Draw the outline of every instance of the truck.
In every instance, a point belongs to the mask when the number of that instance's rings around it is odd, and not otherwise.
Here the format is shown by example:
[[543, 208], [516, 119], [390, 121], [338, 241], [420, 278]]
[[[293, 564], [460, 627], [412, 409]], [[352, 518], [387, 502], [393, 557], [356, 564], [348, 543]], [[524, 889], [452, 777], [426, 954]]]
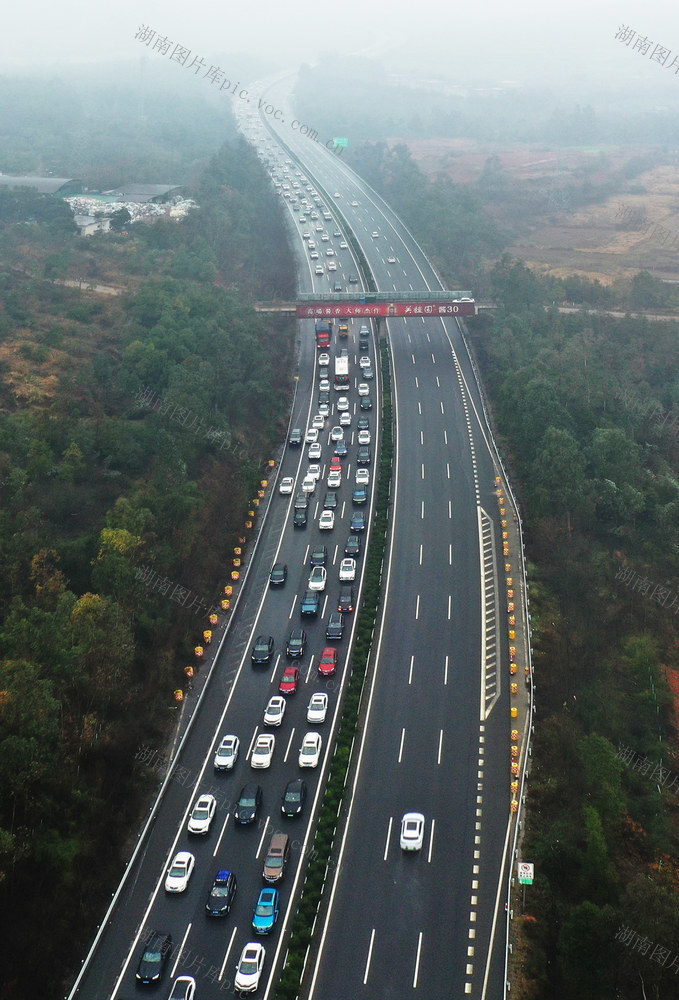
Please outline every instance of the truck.
[[316, 344], [318, 349], [326, 349], [329, 347], [331, 340], [331, 324], [327, 321], [322, 321], [318, 320], [315, 325], [316, 337]]
[[338, 334], [340, 338], [344, 338], [348, 337], [349, 332], [349, 328], [348, 323], [344, 322], [340, 322], [338, 329]]
[[334, 386], [335, 389], [345, 391], [350, 387], [349, 374], [349, 361], [348, 357], [342, 356], [335, 357]]

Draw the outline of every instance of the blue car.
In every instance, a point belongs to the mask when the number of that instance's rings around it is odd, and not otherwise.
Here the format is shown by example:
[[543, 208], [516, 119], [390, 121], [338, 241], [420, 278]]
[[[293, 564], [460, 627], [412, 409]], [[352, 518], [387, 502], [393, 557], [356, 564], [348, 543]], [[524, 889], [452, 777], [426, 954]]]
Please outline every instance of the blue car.
[[279, 893], [277, 889], [273, 888], [265, 888], [261, 890], [257, 904], [254, 911], [252, 926], [256, 934], [267, 934], [272, 931], [276, 922], [278, 916], [279, 902]]

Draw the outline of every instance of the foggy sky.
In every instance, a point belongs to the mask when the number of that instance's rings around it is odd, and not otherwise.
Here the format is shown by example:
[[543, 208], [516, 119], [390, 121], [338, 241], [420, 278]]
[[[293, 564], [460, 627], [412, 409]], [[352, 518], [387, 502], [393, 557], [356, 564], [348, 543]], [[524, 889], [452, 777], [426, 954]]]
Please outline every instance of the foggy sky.
[[[649, 0], [644, 4], [615, 4], [610, 0], [578, 0], [553, 6], [542, 0], [523, 0], [510, 4], [483, 0], [466, 5], [437, 0], [422, 0], [410, 5], [382, 0], [342, 0], [341, 4], [306, 0], [261, 0], [247, 5], [218, 3], [214, 0], [134, 2], [130, 0], [104, 5], [78, 0], [33, 0], [4, 9], [0, 46], [0, 73], [55, 71], [76, 65], [138, 60], [144, 47], [133, 37], [142, 23], [219, 65], [236, 56], [253, 57], [267, 69], [296, 69], [301, 62], [314, 63], [335, 53], [366, 53], [394, 71], [405, 65], [409, 72], [487, 83], [509, 80], [521, 83], [543, 79], [575, 93], [585, 86], [607, 85], [666, 91], [670, 102], [679, 92], [679, 75], [613, 39], [621, 23], [673, 51], [669, 61], [679, 54], [679, 17], [671, 0]], [[146, 49], [150, 61], [161, 58]]]

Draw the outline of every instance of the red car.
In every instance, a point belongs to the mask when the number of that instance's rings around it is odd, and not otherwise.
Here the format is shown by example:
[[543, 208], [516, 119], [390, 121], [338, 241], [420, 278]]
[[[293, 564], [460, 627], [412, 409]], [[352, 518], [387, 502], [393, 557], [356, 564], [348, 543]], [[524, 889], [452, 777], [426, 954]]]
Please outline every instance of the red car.
[[331, 676], [335, 674], [337, 665], [337, 650], [333, 646], [324, 648], [319, 661], [318, 668], [319, 675], [324, 676]]
[[291, 694], [296, 692], [300, 675], [299, 668], [293, 665], [286, 667], [281, 678], [278, 691], [282, 694]]
[[329, 467], [329, 471], [337, 471], [341, 472], [343, 467], [340, 459], [335, 456], [331, 459]]

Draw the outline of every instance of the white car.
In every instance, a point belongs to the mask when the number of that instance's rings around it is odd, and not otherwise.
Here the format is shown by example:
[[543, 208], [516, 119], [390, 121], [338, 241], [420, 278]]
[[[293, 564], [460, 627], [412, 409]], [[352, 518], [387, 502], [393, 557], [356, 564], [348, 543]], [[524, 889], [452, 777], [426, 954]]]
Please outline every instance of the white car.
[[324, 591], [326, 586], [327, 573], [325, 567], [321, 566], [314, 566], [311, 571], [308, 581], [308, 589], [312, 591]]
[[423, 845], [425, 820], [421, 813], [412, 812], [404, 814], [401, 822], [400, 845], [401, 849], [405, 851], [417, 851], [421, 849]]
[[360, 467], [356, 469], [355, 480], [356, 485], [369, 485], [370, 479], [370, 473], [368, 469]]
[[357, 207], [359, 203], [355, 200], [354, 199], [351, 203], [352, 207]]
[[366, 396], [370, 394], [370, 388], [367, 383], [363, 382], [364, 383], [359, 383], [357, 389], [359, 397]]
[[323, 416], [320, 414], [318, 414], [313, 417], [311, 427], [320, 430], [323, 428], [325, 422]]
[[214, 770], [232, 770], [238, 758], [239, 752], [240, 742], [238, 737], [234, 735], [224, 735], [214, 757]]
[[265, 725], [272, 726], [279, 726], [282, 722], [285, 712], [287, 703], [284, 697], [277, 695], [270, 698], [265, 710], [263, 718]]
[[318, 522], [319, 530], [332, 530], [334, 527], [334, 512], [331, 510], [324, 510], [321, 514]]
[[310, 240], [310, 233], [305, 231], [302, 235], [303, 240]]
[[331, 470], [328, 475], [327, 480], [327, 485], [329, 489], [338, 489], [341, 485], [341, 472], [337, 470]]
[[392, 255], [388, 257], [388, 263], [390, 263], [392, 264], [397, 262], [395, 256]]
[[371, 237], [374, 239], [379, 238], [379, 234], [376, 230], [371, 233]]
[[330, 248], [326, 250], [326, 257], [333, 257], [335, 256], [335, 252], [333, 248]]
[[216, 800], [214, 796], [210, 794], [203, 794], [197, 800], [193, 808], [188, 824], [188, 833], [206, 835], [209, 831], [210, 826], [216, 810]]
[[322, 448], [320, 443], [316, 442], [309, 446], [308, 453], [308, 459], [313, 460], [320, 459], [322, 454]]
[[300, 748], [298, 762], [300, 767], [316, 767], [319, 762], [322, 745], [322, 740], [321, 735], [315, 732], [305, 734], [302, 744]]
[[323, 692], [319, 692], [312, 695], [308, 706], [306, 718], [308, 723], [315, 724], [320, 724], [324, 722], [326, 717], [328, 704], [328, 695]]
[[[319, 224], [315, 227], [316, 232], [323, 232], [323, 226]], [[318, 218], [318, 215], [315, 217]]]
[[330, 384], [329, 379], [325, 378], [319, 381], [319, 392], [326, 391], [330, 391]]
[[317, 250], [315, 241], [311, 240], [309, 240], [308, 245], [308, 250], [310, 251]]
[[362, 369], [371, 367], [371, 359], [367, 356], [363, 356], [359, 358], [359, 367]]
[[334, 260], [330, 260], [327, 264], [327, 268], [329, 272], [334, 272], [337, 270], [337, 266], [335, 261]]
[[180, 976], [175, 981], [170, 994], [168, 1000], [194, 1000], [196, 987], [195, 980], [192, 976]]
[[316, 480], [314, 476], [307, 475], [303, 480], [301, 486], [302, 491], [306, 494], [310, 495], [315, 492], [316, 484]]
[[323, 352], [318, 355], [318, 362], [319, 366], [325, 366], [325, 367], [329, 366], [330, 360], [329, 353]]
[[351, 415], [348, 411], [343, 411], [339, 416], [339, 423], [341, 427], [346, 427], [351, 425], [352, 420]]
[[352, 557], [342, 558], [339, 569], [339, 581], [354, 581], [356, 572], [356, 562]]
[[242, 950], [236, 970], [234, 985], [235, 993], [253, 993], [257, 990], [263, 969], [265, 958], [265, 948], [258, 942], [249, 942]]
[[342, 426], [335, 426], [331, 429], [330, 436], [330, 440], [333, 442], [337, 442], [344, 439], [344, 431]]
[[195, 864], [195, 858], [190, 852], [179, 852], [175, 857], [168, 871], [165, 882], [165, 891], [169, 893], [177, 893], [185, 891]]
[[305, 437], [305, 442], [308, 444], [316, 442], [318, 440], [319, 432], [317, 427], [313, 426], [307, 429]]
[[307, 476], [312, 477], [317, 482], [320, 478], [321, 470], [319, 464], [311, 464], [307, 471]]
[[257, 768], [261, 769], [270, 767], [275, 747], [275, 735], [268, 733], [263, 733], [258, 736], [252, 751], [250, 762], [252, 768]]
[[319, 259], [319, 255], [318, 251], [314, 250], [313, 249], [310, 253], [310, 259], [313, 260], [317, 260]]
[[334, 198], [339, 199], [341, 196], [339, 192], [335, 192], [334, 194]]
[[330, 407], [328, 403], [320, 403], [319, 406], [319, 413], [325, 417], [329, 416], [330, 411]]
[[326, 242], [330, 241], [328, 240], [330, 239], [328, 234], [327, 233], [323, 233], [321, 237], [321, 241]]
[[360, 430], [358, 433], [358, 445], [371, 445], [371, 432], [368, 430]]
[[339, 245], [340, 248], [343, 249], [347, 249], [348, 247], [346, 241], [342, 240]]
[[279, 487], [279, 493], [282, 495], [289, 495], [292, 493], [294, 486], [294, 479], [291, 477], [284, 477], [281, 481]]
[[322, 265], [318, 264], [315, 267], [315, 273], [316, 275], [320, 275], [324, 274], [324, 269]]
[[349, 402], [347, 396], [340, 396], [337, 401], [336, 407], [339, 412], [345, 411], [349, 409]]

